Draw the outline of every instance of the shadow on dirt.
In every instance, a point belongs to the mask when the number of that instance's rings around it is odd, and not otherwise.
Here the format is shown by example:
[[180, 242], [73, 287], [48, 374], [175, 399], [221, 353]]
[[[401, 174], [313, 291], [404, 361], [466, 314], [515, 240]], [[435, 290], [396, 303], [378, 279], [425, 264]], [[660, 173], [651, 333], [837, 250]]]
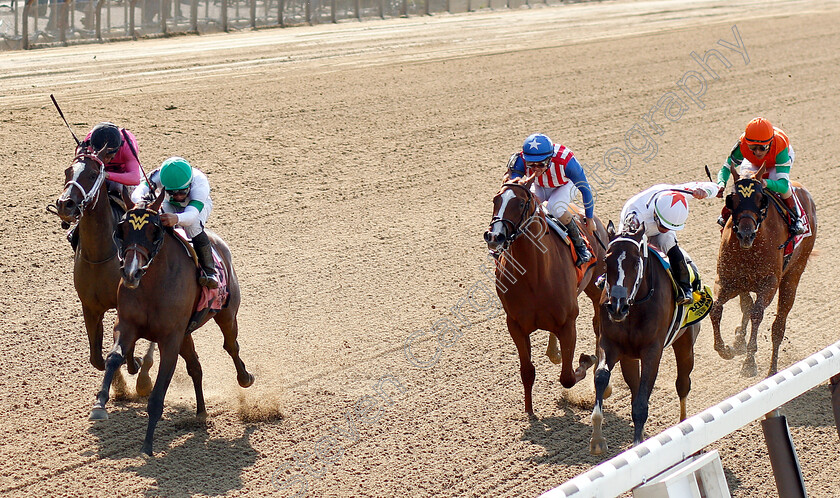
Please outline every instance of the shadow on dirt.
[[[208, 431], [213, 429], [214, 419], [212, 415], [205, 424], [195, 418], [194, 406], [168, 406], [155, 432], [154, 457], [143, 461], [137, 459], [137, 465], [129, 463], [123, 470], [148, 479], [153, 482], [145, 492], [145, 496], [164, 496], [171, 497], [201, 495], [222, 495], [234, 490], [241, 489], [243, 484], [241, 478], [243, 470], [256, 462], [258, 454], [250, 444], [250, 435], [258, 428], [258, 424], [245, 424], [241, 436], [234, 438], [211, 437]], [[109, 420], [94, 423], [88, 431], [99, 439], [98, 457], [105, 459], [135, 459], [139, 456], [146, 430], [148, 420], [145, 401], [122, 401], [109, 406]]]

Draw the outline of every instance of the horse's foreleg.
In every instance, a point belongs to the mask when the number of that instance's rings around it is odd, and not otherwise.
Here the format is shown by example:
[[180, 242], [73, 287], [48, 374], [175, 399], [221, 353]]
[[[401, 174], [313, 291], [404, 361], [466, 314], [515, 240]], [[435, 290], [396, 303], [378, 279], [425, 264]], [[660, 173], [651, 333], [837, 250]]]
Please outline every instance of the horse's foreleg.
[[177, 362], [178, 352], [180, 341], [173, 339], [181, 337], [181, 334], [173, 334], [168, 342], [163, 344], [159, 344], [160, 356], [160, 364], [156, 381], [148, 402], [147, 411], [149, 419], [148, 423], [146, 436], [143, 444], [142, 451], [145, 455], [152, 456], [154, 430], [162, 415], [165, 395], [174, 373]]
[[149, 372], [154, 362], [154, 357], [155, 343], [150, 341], [149, 347], [143, 359], [136, 381], [136, 391], [139, 396], [144, 397], [149, 396], [152, 389], [152, 383]]
[[648, 417], [649, 399], [657, 376], [662, 353], [662, 350], [657, 347], [652, 347], [647, 350], [642, 352], [641, 367], [641, 372], [637, 394], [632, 401], [632, 417], [634, 425], [634, 438], [633, 445], [635, 446], [641, 443], [644, 438], [644, 426]]
[[83, 305], [83, 315], [86, 329], [89, 340], [90, 358], [90, 362], [97, 370], [104, 371], [106, 367], [102, 352], [104, 328], [102, 323], [103, 317], [102, 313], [97, 314], [89, 308]]
[[751, 331], [749, 341], [747, 345], [746, 356], [741, 371], [742, 377], [753, 377], [757, 375], [757, 367], [755, 359], [755, 355], [757, 351], [757, 339], [758, 331], [764, 315], [765, 309], [772, 300], [776, 290], [776, 286], [771, 282], [775, 277], [770, 276], [757, 294], [756, 299], [750, 309]]
[[796, 274], [788, 273], [782, 280], [779, 288], [779, 292], [777, 310], [777, 315], [772, 324], [772, 353], [767, 377], [777, 374], [778, 369], [778, 357], [779, 349], [785, 334], [786, 324], [787, 317], [794, 303], [797, 289], [801, 273]]
[[592, 436], [590, 442], [590, 453], [593, 455], [600, 455], [608, 451], [608, 446], [605, 438], [603, 435], [603, 401], [606, 390], [610, 382], [611, 370], [614, 365], [614, 359], [612, 363], [607, 362], [606, 355], [603, 350], [599, 350], [598, 359], [598, 364], [594, 375], [595, 381], [595, 402], [591, 418], [593, 426]]
[[195, 350], [194, 343], [191, 335], [186, 335], [181, 345], [180, 354], [184, 359], [186, 363], [188, 373], [193, 381], [196, 397], [196, 417], [201, 421], [206, 420], [207, 416], [202, 386], [202, 371], [197, 354]]
[[675, 384], [676, 389], [680, 402], [680, 421], [686, 420], [687, 415], [687, 409], [686, 402], [691, 386], [690, 374], [694, 366], [694, 344], [697, 336], [700, 330], [700, 324], [698, 323], [685, 330], [679, 338], [672, 345], [675, 356], [677, 367], [677, 378]]
[[126, 349], [126, 342], [122, 339], [114, 345], [105, 362], [105, 372], [102, 385], [100, 390], [97, 394], [96, 399], [89, 418], [91, 420], [104, 420], [108, 418], [106, 407], [109, 398], [109, 394], [114, 375], [125, 360], [124, 352]]
[[572, 364], [575, 350], [576, 334], [575, 324], [574, 320], [569, 320], [558, 330], [551, 332], [558, 337], [562, 361], [560, 379], [561, 384], [567, 389], [573, 387], [577, 382], [585, 377], [588, 366], [583, 363], [573, 371]]
[[726, 345], [721, 335], [720, 324], [722, 317], [724, 304], [730, 300], [735, 294], [730, 291], [724, 291], [719, 283], [720, 282], [716, 282], [715, 287], [715, 293], [718, 297], [712, 305], [709, 315], [713, 327], [714, 343], [714, 348], [723, 359], [729, 360], [735, 357], [735, 351], [730, 346]]
[[223, 347], [233, 360], [237, 373], [237, 378], [238, 382], [241, 387], [248, 387], [252, 385], [254, 381], [254, 376], [247, 371], [245, 366], [239, 355], [239, 346], [237, 341], [238, 333], [238, 324], [235, 313], [229, 308], [215, 315], [214, 318], [223, 333], [224, 341]]
[[535, 368], [531, 360], [531, 347], [529, 334], [525, 332], [519, 325], [508, 319], [508, 327], [509, 333], [516, 346], [519, 358], [520, 366], [520, 374], [524, 390], [525, 402], [525, 410], [529, 415], [533, 415], [532, 394], [532, 389], [535, 378]]
[[750, 310], [754, 303], [749, 293], [745, 292], [739, 295], [739, 300], [741, 312], [741, 322], [740, 326], [736, 327], [735, 334], [735, 341], [733, 345], [733, 349], [736, 355], [740, 355], [746, 353], [746, 339], [745, 339], [747, 328], [750, 318]]

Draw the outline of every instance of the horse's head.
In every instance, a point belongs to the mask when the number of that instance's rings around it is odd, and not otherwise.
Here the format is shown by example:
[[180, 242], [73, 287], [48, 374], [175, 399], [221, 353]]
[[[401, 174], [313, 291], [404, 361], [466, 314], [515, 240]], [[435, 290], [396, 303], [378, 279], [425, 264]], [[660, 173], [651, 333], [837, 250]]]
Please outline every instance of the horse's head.
[[161, 247], [165, 233], [160, 220], [159, 210], [164, 198], [163, 190], [155, 200], [147, 206], [144, 202], [134, 205], [124, 188], [122, 197], [126, 204], [127, 212], [116, 228], [115, 238], [120, 239], [121, 249], [120, 253], [122, 282], [128, 289], [134, 289], [138, 287], [141, 279]]
[[55, 202], [56, 211], [63, 222], [72, 223], [78, 221], [87, 207], [96, 205], [100, 191], [105, 181], [105, 171], [103, 162], [93, 153], [85, 149], [79, 149], [71, 164], [65, 171], [65, 184], [63, 192]]
[[728, 194], [726, 198], [726, 205], [732, 212], [733, 228], [742, 248], [747, 249], [751, 247], [756, 237], [761, 224], [766, 216], [769, 198], [761, 183], [765, 170], [764, 165], [756, 171], [750, 171], [741, 176], [733, 169], [734, 188], [732, 193]]
[[610, 240], [605, 257], [606, 272], [604, 290], [604, 295], [601, 300], [601, 304], [606, 307], [610, 319], [615, 322], [622, 322], [628, 315], [644, 276], [644, 265], [647, 258], [647, 241], [643, 225], [635, 228], [634, 232], [627, 231], [617, 234], [611, 221], [608, 226], [608, 233]]
[[493, 199], [494, 207], [493, 215], [488, 229], [484, 234], [484, 238], [491, 253], [497, 255], [508, 249], [511, 243], [522, 233], [523, 225], [534, 213], [536, 209], [536, 202], [529, 188], [534, 178], [532, 177], [522, 182], [513, 182], [505, 183]]

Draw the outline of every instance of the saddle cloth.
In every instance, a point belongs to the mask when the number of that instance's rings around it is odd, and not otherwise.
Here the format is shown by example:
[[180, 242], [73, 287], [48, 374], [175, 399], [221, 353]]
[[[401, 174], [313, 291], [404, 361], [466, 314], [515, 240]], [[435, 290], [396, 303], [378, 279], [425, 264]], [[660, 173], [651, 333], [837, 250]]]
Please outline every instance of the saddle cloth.
[[[688, 265], [693, 293], [693, 302], [685, 305], [675, 305], [675, 309], [665, 342], [664, 347], [670, 346], [679, 336], [679, 331], [700, 321], [709, 313], [714, 300], [711, 288], [702, 282], [697, 269], [686, 252], [680, 248]], [[667, 256], [653, 245], [649, 245], [650, 253], [655, 255], [657, 260], [666, 270], [671, 280], [673, 292], [675, 296], [678, 286], [671, 272]]]
[[[795, 236], [791, 241], [787, 243], [784, 249], [784, 256], [789, 256], [793, 251], [802, 241], [805, 238], [812, 235], [811, 224], [809, 216], [806, 214], [797, 195], [793, 195], [798, 215], [802, 221], [806, 229], [806, 230], [803, 234]], [[789, 224], [790, 221], [790, 216], [786, 213], [786, 219]], [[777, 195], [778, 200], [784, 205], [784, 201]]]
[[[554, 216], [550, 214], [544, 209], [546, 220], [548, 225], [561, 239], [569, 249], [571, 253], [573, 261], [577, 261], [578, 257], [576, 250], [568, 234], [562, 224]], [[580, 284], [586, 272], [589, 268], [597, 263], [597, 259], [596, 254], [586, 236], [583, 239], [592, 257], [589, 261], [579, 266], [575, 265], [576, 275], [576, 283]], [[572, 218], [577, 225], [579, 230], [582, 235], [587, 233], [585, 228], [580, 222], [580, 212], [576, 205], [570, 205], [569, 208], [574, 214]]]
[[[199, 285], [201, 293], [194, 311], [196, 313], [205, 309], [215, 312], [219, 311], [227, 306], [230, 295], [229, 290], [227, 272], [226, 266], [217, 251], [215, 246], [211, 246], [215, 266], [219, 282], [218, 288], [212, 289]], [[200, 266], [185, 231], [180, 227], [176, 227], [174, 231], [188, 255], [192, 258], [197, 267], [197, 271], [201, 271]]]

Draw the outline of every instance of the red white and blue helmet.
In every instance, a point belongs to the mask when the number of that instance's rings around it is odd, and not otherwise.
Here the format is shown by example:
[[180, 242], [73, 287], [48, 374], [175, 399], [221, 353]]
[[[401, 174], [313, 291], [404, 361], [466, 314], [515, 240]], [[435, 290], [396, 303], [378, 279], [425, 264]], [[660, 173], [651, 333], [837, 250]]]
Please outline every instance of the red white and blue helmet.
[[554, 151], [553, 143], [549, 137], [544, 134], [537, 133], [531, 135], [525, 139], [522, 149], [523, 153], [523, 159], [528, 162], [540, 162], [545, 160], [552, 156]]

